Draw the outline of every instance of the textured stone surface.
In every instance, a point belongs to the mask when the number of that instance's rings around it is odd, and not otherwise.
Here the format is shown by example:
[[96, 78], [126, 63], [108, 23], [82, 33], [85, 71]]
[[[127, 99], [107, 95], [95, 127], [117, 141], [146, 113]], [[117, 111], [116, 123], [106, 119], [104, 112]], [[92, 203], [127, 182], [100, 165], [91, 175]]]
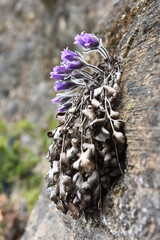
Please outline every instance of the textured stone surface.
[[39, 198], [39, 200], [31, 214], [30, 218], [30, 222], [28, 228], [24, 237], [23, 236], [23, 240], [32, 239], [46, 239], [50, 240], [51, 239], [53, 240], [58, 239], [62, 239], [66, 240], [70, 238], [70, 233], [68, 229], [64, 227], [65, 223], [65, 217], [64, 219], [61, 213], [60, 216], [58, 211], [53, 204], [51, 204], [49, 200], [49, 196], [46, 194], [48, 193], [44, 190], [42, 194]]
[[[55, 215], [59, 221], [59, 226], [63, 226], [61, 233], [62, 234], [66, 231], [65, 238], [78, 240], [82, 239], [89, 240], [93, 239], [97, 240], [102, 239], [149, 239], [158, 240], [160, 233], [160, 179], [159, 181], [160, 168], [159, 164], [160, 160], [160, 134], [160, 118], [159, 109], [160, 105], [159, 88], [159, 44], [160, 23], [159, 22], [159, 6], [158, 1], [152, 0], [142, 0], [136, 1], [130, 0], [123, 0], [115, 2], [110, 12], [98, 25], [96, 29], [99, 36], [101, 36], [108, 50], [113, 54], [117, 54], [124, 57], [123, 72], [121, 82], [121, 93], [119, 97], [119, 112], [121, 112], [121, 118], [126, 122], [125, 129], [128, 145], [126, 157], [126, 161], [127, 167], [124, 176], [113, 187], [104, 200], [103, 215], [101, 219], [89, 220], [86, 224], [83, 217], [75, 222], [68, 216], [64, 216], [52, 207], [49, 209], [50, 204], [48, 200], [43, 201], [43, 194], [30, 218], [24, 239], [29, 239], [31, 235], [33, 240], [42, 239], [49, 239], [52, 233], [56, 240], [64, 238], [56, 236], [57, 232], [52, 226], [55, 222]], [[41, 226], [36, 219], [43, 207], [46, 215], [39, 217], [43, 222], [46, 235], [41, 238]], [[95, 52], [89, 60], [95, 62], [100, 58]], [[31, 229], [31, 221], [35, 222], [36, 230]]]
[[49, 195], [44, 188], [41, 197], [40, 195], [39, 200], [36, 205], [31, 214], [29, 222], [22, 240], [26, 240], [30, 239], [39, 240], [43, 239], [48, 240], [70, 240], [77, 239], [75, 240], [90, 239], [106, 239], [107, 235], [104, 228], [97, 223], [90, 220], [89, 219], [88, 224], [84, 218], [78, 220], [73, 220], [71, 216], [62, 214], [57, 210], [55, 205], [49, 200]]

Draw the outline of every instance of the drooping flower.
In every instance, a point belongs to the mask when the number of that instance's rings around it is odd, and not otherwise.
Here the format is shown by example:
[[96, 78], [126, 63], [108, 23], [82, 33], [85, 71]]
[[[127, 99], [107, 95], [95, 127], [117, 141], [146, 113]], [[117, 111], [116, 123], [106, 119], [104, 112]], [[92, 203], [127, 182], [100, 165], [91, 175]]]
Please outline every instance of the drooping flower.
[[76, 61], [77, 59], [76, 60], [77, 54], [69, 50], [68, 47], [61, 52], [61, 57], [62, 61]]
[[63, 112], [69, 109], [72, 105], [72, 103], [66, 103], [65, 105], [58, 109], [58, 112]]
[[60, 74], [53, 72], [50, 73], [50, 78], [52, 78], [58, 80], [64, 80], [64, 79], [66, 76], [66, 74]]
[[68, 71], [65, 66], [57, 66], [53, 68], [53, 71], [57, 73], [62, 74], [68, 73]]
[[72, 96], [70, 96], [66, 97], [68, 96], [63, 96], [59, 97], [57, 96], [51, 100], [52, 103], [55, 104], [53, 103], [63, 104], [72, 98]]
[[85, 64], [83, 62], [79, 61], [71, 61], [73, 62], [68, 62], [66, 66], [66, 69], [70, 70], [74, 70], [79, 69], [85, 66]]
[[57, 80], [64, 80], [64, 79], [70, 71], [67, 69], [66, 70], [66, 66], [55, 66], [57, 67], [53, 68], [53, 72], [50, 72], [50, 78], [53, 78]]
[[[76, 96], [78, 96], [79, 90], [80, 90], [85, 87], [85, 86], [89, 81], [93, 83], [94, 84], [96, 84], [95, 80], [92, 76], [92, 72], [95, 71], [99, 73], [103, 73], [103, 71], [99, 68], [93, 65], [87, 63], [83, 57], [78, 51], [74, 52], [70, 51], [67, 46], [67, 48], [62, 51], [61, 54], [61, 66], [57, 66], [53, 68], [53, 72], [50, 73], [51, 77], [57, 80], [54, 89], [58, 92], [65, 91], [67, 92], [59, 93], [53, 100], [52, 98], [52, 103], [55, 103], [63, 105], [59, 110], [61, 112], [66, 111], [71, 105], [72, 100]], [[75, 38], [76, 42], [74, 43], [79, 44], [85, 48], [86, 48], [86, 51], [94, 50], [98, 51], [102, 51], [101, 46], [102, 48], [101, 40], [97, 39], [95, 35], [93, 34], [82, 32], [81, 34], [76, 36]], [[84, 68], [88, 68], [92, 69], [91, 73], [87, 71], [81, 70]], [[74, 95], [70, 93], [72, 90], [76, 92]], [[103, 51], [103, 55], [105, 55], [104, 53]]]
[[77, 84], [71, 81], [69, 82], [62, 82], [56, 81], [56, 86], [54, 87], [55, 91], [64, 91], [70, 89], [72, 89], [77, 86]]
[[84, 47], [85, 48], [93, 48], [98, 47], [100, 43], [96, 37], [92, 34], [84, 33], [84, 30], [81, 34], [81, 35], [78, 34], [75, 38], [75, 42], [73, 43], [78, 44]]

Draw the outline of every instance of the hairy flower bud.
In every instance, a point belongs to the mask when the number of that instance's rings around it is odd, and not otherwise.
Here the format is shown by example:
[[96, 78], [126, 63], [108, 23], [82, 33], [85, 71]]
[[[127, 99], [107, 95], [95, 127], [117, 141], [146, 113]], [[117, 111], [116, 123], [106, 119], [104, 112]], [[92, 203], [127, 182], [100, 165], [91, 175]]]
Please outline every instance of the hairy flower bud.
[[77, 35], [75, 38], [75, 42], [73, 43], [78, 44], [84, 47], [85, 48], [90, 48], [99, 46], [99, 42], [96, 37], [92, 34], [90, 34], [82, 32], [81, 35]]
[[67, 48], [65, 49], [61, 52], [61, 59], [64, 61], [75, 61], [77, 56], [77, 54], [71, 51]]

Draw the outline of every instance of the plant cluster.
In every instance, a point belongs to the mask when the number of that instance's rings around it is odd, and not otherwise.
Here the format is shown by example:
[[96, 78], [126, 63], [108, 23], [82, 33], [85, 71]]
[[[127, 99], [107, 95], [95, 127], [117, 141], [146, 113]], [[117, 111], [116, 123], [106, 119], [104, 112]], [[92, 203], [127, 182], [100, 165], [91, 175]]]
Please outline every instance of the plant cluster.
[[116, 106], [115, 101], [120, 90], [119, 86], [121, 74], [121, 66], [122, 60], [115, 56], [110, 56], [108, 52], [104, 47], [101, 40], [94, 35], [83, 32], [75, 37], [75, 43], [82, 46], [85, 52], [97, 51], [103, 56], [104, 61], [97, 66], [92, 65], [86, 62], [83, 57], [78, 51], [73, 52], [66, 48], [61, 55], [62, 62], [60, 66], [56, 66], [51, 73], [51, 77], [57, 80], [54, 89], [59, 92], [52, 102], [61, 105], [58, 111], [57, 118], [59, 123], [57, 127], [53, 132], [49, 132], [48, 136], [53, 139], [53, 143], [50, 147], [47, 155], [50, 165], [50, 170], [45, 178], [48, 185], [51, 191], [50, 198], [65, 215], [69, 210], [72, 214], [73, 218], [78, 218], [82, 213], [91, 214], [97, 209], [101, 209], [102, 205], [102, 197], [110, 188], [114, 180], [122, 174], [125, 166], [124, 164], [125, 148], [126, 142], [123, 130], [123, 123], [119, 116], [119, 112], [115, 110]]

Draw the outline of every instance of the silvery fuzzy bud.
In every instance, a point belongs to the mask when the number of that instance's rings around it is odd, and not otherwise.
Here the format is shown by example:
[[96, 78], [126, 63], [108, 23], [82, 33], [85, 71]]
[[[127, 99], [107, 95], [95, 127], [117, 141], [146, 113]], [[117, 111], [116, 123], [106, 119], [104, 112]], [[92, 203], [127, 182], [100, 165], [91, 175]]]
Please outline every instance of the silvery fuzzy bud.
[[114, 130], [113, 135], [119, 142], [124, 143], [125, 141], [125, 139], [123, 134], [124, 133], [115, 131]]

